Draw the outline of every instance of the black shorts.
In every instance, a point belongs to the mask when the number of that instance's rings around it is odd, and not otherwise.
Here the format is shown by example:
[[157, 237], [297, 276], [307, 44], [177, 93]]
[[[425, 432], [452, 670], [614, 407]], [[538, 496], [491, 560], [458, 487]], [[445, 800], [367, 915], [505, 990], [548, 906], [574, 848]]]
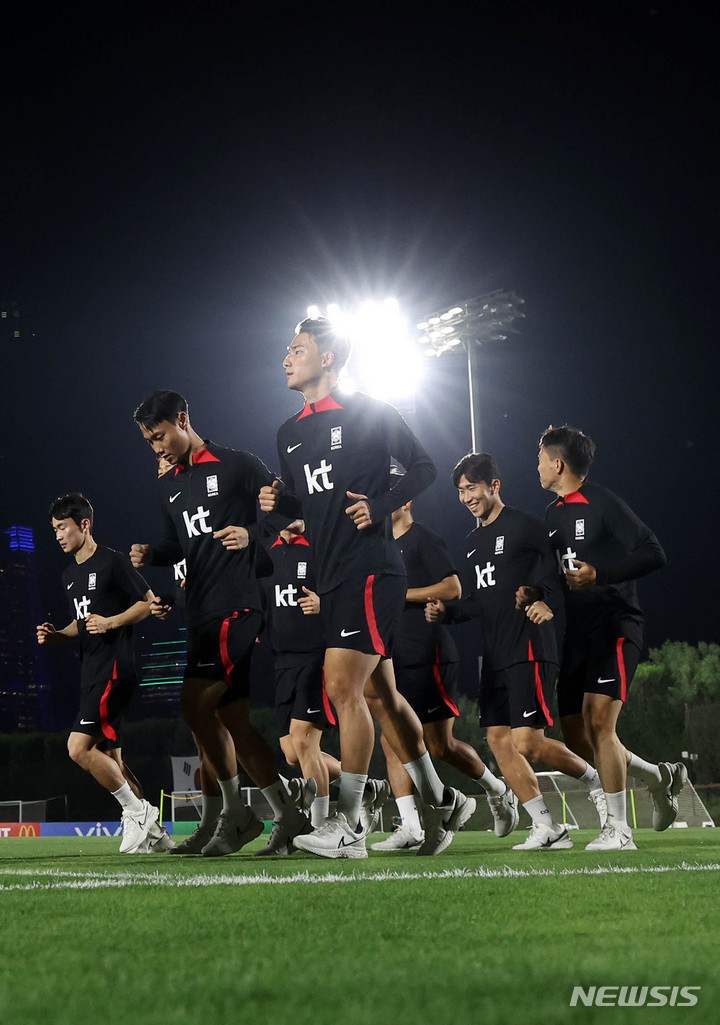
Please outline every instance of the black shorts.
[[122, 714], [129, 704], [134, 694], [137, 682], [134, 677], [117, 678], [117, 663], [114, 663], [111, 678], [100, 680], [91, 686], [82, 688], [80, 698], [80, 710], [70, 731], [94, 736], [101, 735], [104, 739], [106, 747], [121, 747], [121, 736]]
[[357, 578], [346, 581], [333, 590], [322, 595], [321, 602], [322, 625], [328, 648], [343, 648], [388, 658], [391, 654], [393, 637], [404, 608], [407, 583], [406, 576], [371, 575], [365, 578]]
[[262, 627], [262, 615], [258, 611], [244, 609], [222, 619], [212, 620], [199, 626], [189, 627], [187, 631], [188, 645], [187, 663], [183, 679], [199, 679], [214, 682], [224, 680], [228, 687], [217, 707], [224, 707], [234, 701], [248, 698], [250, 690], [250, 664], [257, 637]]
[[322, 729], [326, 729], [336, 725], [335, 716], [325, 689], [323, 671], [324, 651], [298, 656], [297, 664], [276, 666], [275, 671], [276, 688], [275, 693], [275, 706], [279, 736], [286, 736], [290, 731], [290, 720], [295, 720], [312, 723]]
[[499, 671], [482, 671], [479, 694], [480, 719], [482, 727], [499, 726], [544, 728], [553, 724], [550, 708], [553, 688], [557, 673], [557, 664], [549, 662], [530, 661], [515, 664]]
[[592, 635], [584, 639], [573, 637], [565, 642], [557, 685], [558, 709], [560, 717], [582, 713], [584, 693], [605, 694], [624, 703], [631, 683], [640, 660], [641, 651], [637, 644], [623, 637], [595, 639]]
[[459, 675], [459, 662], [455, 662], [405, 666], [394, 664], [397, 689], [407, 700], [423, 724], [459, 716], [459, 710], [452, 697], [457, 691]]

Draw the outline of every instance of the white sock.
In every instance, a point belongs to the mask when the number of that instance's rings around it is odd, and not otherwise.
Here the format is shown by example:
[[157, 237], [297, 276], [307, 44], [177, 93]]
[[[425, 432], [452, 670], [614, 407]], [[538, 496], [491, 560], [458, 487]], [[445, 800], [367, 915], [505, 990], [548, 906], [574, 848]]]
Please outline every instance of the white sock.
[[599, 775], [594, 767], [590, 763], [586, 763], [586, 771], [579, 777], [579, 781], [585, 784], [588, 790], [592, 790], [602, 788], [602, 786]]
[[358, 826], [362, 799], [368, 777], [367, 774], [359, 774], [342, 771], [340, 778], [340, 789], [337, 810], [345, 815], [351, 828], [355, 830]]
[[228, 780], [218, 780], [218, 784], [222, 792], [223, 810], [229, 810], [239, 812], [244, 806], [239, 789], [239, 775], [236, 775]]
[[616, 825], [628, 828], [626, 806], [626, 790], [616, 793], [605, 793], [607, 804], [608, 820], [612, 819]]
[[431, 759], [430, 755], [427, 751], [420, 758], [404, 765], [421, 797], [422, 801], [435, 807], [442, 805], [444, 801], [444, 786], [437, 773]]
[[629, 751], [630, 758], [627, 769], [628, 774], [640, 779], [650, 787], [654, 784], [659, 783], [661, 779], [660, 771], [657, 764], [647, 762]]
[[316, 797], [313, 801], [310, 808], [311, 822], [314, 829], [320, 828], [326, 822], [329, 817], [329, 804], [330, 800], [329, 795]]
[[557, 825], [546, 805], [543, 795], [541, 795], [523, 804], [523, 806], [530, 816], [533, 824], [540, 824], [552, 827]]
[[223, 807], [223, 800], [221, 795], [208, 795], [202, 794], [202, 808], [201, 819], [199, 827], [204, 830], [214, 829]]
[[502, 796], [506, 792], [508, 788], [505, 782], [497, 777], [486, 767], [484, 773], [476, 780], [485, 790], [491, 796]]
[[111, 792], [113, 797], [120, 803], [124, 810], [134, 813], [142, 811], [142, 801], [133, 792], [127, 780], [117, 791]]
[[291, 809], [295, 810], [295, 806], [291, 799], [287, 790], [282, 781], [279, 779], [271, 785], [261, 790], [272, 810], [275, 820], [279, 819]]
[[423, 832], [416, 801], [414, 794], [396, 798], [396, 802], [403, 825], [410, 829], [414, 836], [418, 836]]

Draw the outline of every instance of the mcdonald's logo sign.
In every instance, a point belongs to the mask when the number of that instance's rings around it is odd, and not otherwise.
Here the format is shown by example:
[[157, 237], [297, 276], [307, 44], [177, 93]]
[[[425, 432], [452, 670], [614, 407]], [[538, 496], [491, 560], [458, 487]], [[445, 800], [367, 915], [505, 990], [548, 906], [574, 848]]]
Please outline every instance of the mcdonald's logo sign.
[[12, 837], [37, 837], [41, 835], [41, 823], [24, 822], [0, 823], [0, 839]]

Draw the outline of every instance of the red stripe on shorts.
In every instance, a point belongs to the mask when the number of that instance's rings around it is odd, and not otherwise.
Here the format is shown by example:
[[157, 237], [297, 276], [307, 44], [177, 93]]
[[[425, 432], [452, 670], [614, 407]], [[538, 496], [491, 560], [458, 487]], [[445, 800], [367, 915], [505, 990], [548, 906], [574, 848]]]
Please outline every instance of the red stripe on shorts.
[[451, 699], [444, 687], [441, 676], [439, 665], [439, 650], [436, 646], [435, 659], [433, 666], [433, 672], [437, 688], [443, 701], [456, 717], [460, 715], [459, 709]]
[[322, 699], [324, 711], [327, 719], [330, 725], [334, 726], [337, 724], [330, 700], [327, 694], [325, 683], [324, 667], [321, 672]]
[[108, 717], [108, 702], [113, 683], [117, 678], [117, 662], [115, 661], [113, 665], [112, 677], [108, 682], [101, 698], [100, 703], [101, 729], [104, 737], [109, 740], [113, 741], [117, 740], [117, 733], [110, 723]]
[[229, 687], [231, 673], [235, 666], [230, 658], [227, 645], [227, 641], [230, 622], [240, 614], [236, 611], [233, 615], [224, 620], [221, 627], [219, 638], [219, 647], [222, 661], [226, 674], [227, 682]]
[[623, 649], [623, 644], [626, 638], [620, 637], [616, 643], [616, 653], [620, 679], [621, 687], [621, 700], [625, 703], [627, 692], [627, 680]]
[[375, 576], [372, 575], [367, 578], [365, 587], [364, 596], [365, 612], [371, 639], [375, 652], [382, 656], [386, 655], [385, 647], [378, 630], [374, 609], [372, 592]]
[[549, 726], [553, 726], [553, 720], [544, 697], [540, 667], [538, 662], [534, 660], [534, 676], [536, 695], [539, 704]]

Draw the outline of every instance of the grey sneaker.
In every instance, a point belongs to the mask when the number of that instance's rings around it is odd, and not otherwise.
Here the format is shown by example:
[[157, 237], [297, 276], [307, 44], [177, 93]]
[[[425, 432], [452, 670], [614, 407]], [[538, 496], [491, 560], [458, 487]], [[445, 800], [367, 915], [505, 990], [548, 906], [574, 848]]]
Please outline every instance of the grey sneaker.
[[688, 780], [687, 769], [682, 762], [674, 763], [660, 762], [658, 766], [661, 776], [660, 782], [650, 789], [654, 807], [652, 821], [653, 829], [657, 831], [664, 831], [675, 821], [678, 811], [678, 796]]
[[608, 817], [607, 802], [605, 794], [602, 788], [598, 787], [589, 791], [587, 800], [595, 805], [599, 817], [601, 830], [605, 827]]
[[238, 811], [222, 810], [215, 831], [211, 839], [202, 849], [202, 855], [206, 857], [224, 856], [235, 852], [262, 834], [264, 826], [249, 807], [243, 807]]
[[476, 802], [474, 798], [468, 797], [454, 788], [446, 787], [444, 793], [444, 803], [439, 806], [425, 805], [423, 809], [423, 821], [426, 837], [418, 850], [418, 856], [432, 856], [442, 853], [451, 843], [455, 834], [476, 810]]
[[310, 821], [304, 813], [301, 817], [293, 817], [284, 816], [274, 822], [267, 845], [255, 853], [261, 856], [273, 855], [278, 856], [286, 856], [292, 854], [296, 849], [293, 843], [294, 838], [302, 834], [309, 834], [313, 829]]
[[172, 854], [191, 855], [201, 855], [204, 846], [212, 839], [217, 822], [215, 824], [203, 828], [199, 825], [192, 834], [188, 835], [184, 840], [174, 846], [168, 853]]
[[497, 837], [505, 837], [515, 830], [519, 822], [518, 798], [507, 785], [505, 794], [498, 796], [487, 795], [487, 801], [493, 816], [494, 824], [494, 832]]
[[391, 793], [391, 788], [388, 780], [368, 779], [362, 799], [360, 814], [360, 822], [365, 834], [375, 831], [379, 822], [381, 809], [387, 801]]
[[287, 780], [287, 789], [295, 805], [299, 811], [304, 812], [309, 810], [317, 795], [317, 784], [314, 778], [307, 779], [296, 777]]

